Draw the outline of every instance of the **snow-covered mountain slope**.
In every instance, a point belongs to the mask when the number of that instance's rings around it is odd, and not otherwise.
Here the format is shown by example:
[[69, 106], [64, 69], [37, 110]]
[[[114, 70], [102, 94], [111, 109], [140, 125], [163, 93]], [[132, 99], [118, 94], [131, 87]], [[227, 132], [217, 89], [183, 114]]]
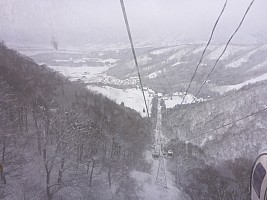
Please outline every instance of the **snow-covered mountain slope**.
[[[179, 45], [171, 47], [165, 47], [153, 49], [143, 53], [137, 54], [140, 61], [144, 58], [146, 58], [146, 62], [140, 62], [139, 65], [144, 81], [144, 83], [154, 90], [166, 93], [174, 93], [178, 91], [185, 91], [185, 90], [198, 63], [205, 45], [191, 44], [186, 45]], [[237, 85], [258, 77], [267, 72], [267, 45], [235, 45], [233, 44], [228, 46], [226, 51], [208, 80], [208, 84], [203, 88], [202, 97], [210, 96], [211, 94], [215, 95], [213, 88], [231, 85]], [[225, 44], [220, 44], [218, 45], [210, 45], [207, 50], [203, 60], [199, 68], [191, 86], [191, 93], [194, 93], [199, 85], [204, 81], [208, 73], [213, 67], [215, 62], [223, 51]], [[136, 76], [136, 69], [131, 65], [133, 61], [127, 59], [118, 63], [116, 67], [111, 68], [106, 72], [110, 75], [123, 79], [133, 76]]]
[[234, 90], [238, 90], [244, 86], [262, 81], [267, 80], [267, 73], [263, 73], [265, 74], [259, 76], [255, 78], [250, 79], [241, 83], [233, 85], [220, 86], [213, 88], [214, 90], [220, 92], [218, 93], [222, 94], [229, 91]]
[[[40, 53], [32, 56], [32, 58], [40, 63], [44, 63], [74, 81], [81, 81], [93, 88], [100, 91], [105, 95], [116, 100], [119, 104], [126, 99], [131, 99], [132, 97], [125, 89], [135, 90], [139, 82], [130, 49], [117, 49], [117, 50], [83, 52], [69, 52], [65, 51]], [[181, 103], [182, 95], [175, 95], [176, 93], [185, 91], [188, 85], [192, 75], [198, 63], [203, 50], [205, 46], [204, 44], [187, 44], [173, 46], [137, 49], [137, 53], [139, 65], [144, 86], [151, 89], [156, 93], [160, 92], [166, 95], [166, 105], [168, 109]], [[230, 45], [214, 71], [209, 78], [198, 97], [198, 101], [219, 95], [229, 91], [239, 89], [246, 85], [265, 80], [267, 72], [267, 44], [261, 45]], [[191, 102], [190, 98], [197, 98], [193, 96], [205, 79], [207, 74], [212, 68], [216, 60], [226, 45], [223, 44], [209, 46], [202, 62], [192, 83], [189, 92], [190, 95], [186, 96], [185, 103]], [[120, 95], [111, 96], [107, 94], [107, 88], [101, 86], [107, 86], [111, 87], [113, 92], [120, 89]], [[135, 104], [124, 102], [125, 106], [129, 106], [143, 114], [142, 108], [140, 112], [139, 106], [132, 106]], [[140, 90], [137, 96], [142, 95]], [[128, 97], [123, 99], [118, 96]]]

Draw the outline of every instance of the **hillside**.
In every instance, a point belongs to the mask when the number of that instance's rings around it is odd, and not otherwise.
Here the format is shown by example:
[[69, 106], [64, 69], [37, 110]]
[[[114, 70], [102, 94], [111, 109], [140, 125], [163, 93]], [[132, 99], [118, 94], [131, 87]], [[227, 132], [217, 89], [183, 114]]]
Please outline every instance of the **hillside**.
[[[209, 131], [239, 119], [257, 111], [266, 108], [267, 64], [266, 60], [267, 52], [266, 44], [260, 45], [230, 45], [223, 57], [198, 96], [195, 103], [191, 103], [195, 97], [196, 92], [207, 74], [213, 66], [223, 47], [221, 44], [211, 45], [207, 52], [182, 106], [180, 104], [186, 88], [199, 59], [204, 46], [197, 44], [186, 44], [176, 46], [138, 49], [138, 57], [146, 93], [147, 99], [154, 108], [150, 105], [152, 116], [156, 115], [155, 103], [159, 98], [162, 111], [162, 130], [165, 143], [164, 150], [172, 149], [174, 153], [174, 159], [166, 159], [166, 173], [172, 172], [168, 177], [168, 181], [174, 180], [173, 191], [178, 190], [182, 199], [249, 199], [249, 177], [252, 163], [258, 152], [266, 147], [266, 112], [262, 112], [215, 131]], [[142, 111], [143, 102], [140, 90], [137, 86], [136, 72], [129, 49], [119, 49], [121, 50], [98, 51], [79, 54], [72, 52], [56, 52], [38, 53], [30, 57], [41, 63], [45, 63], [49, 67], [41, 66], [57, 77], [52, 82], [59, 85], [58, 80], [64, 80], [64, 86], [56, 87], [53, 96], [54, 101], [71, 108], [80, 113], [85, 113], [85, 117], [93, 118], [98, 127], [102, 127], [110, 139], [110, 126], [101, 123], [102, 120], [117, 119], [112, 128], [120, 124], [125, 123], [120, 116], [129, 116], [130, 120], [138, 121], [143, 131], [148, 131], [147, 126], [143, 127], [143, 121], [138, 114], [125, 106], [127, 106], [137, 111], [142, 115], [146, 115]], [[127, 138], [123, 137], [122, 130], [129, 127], [135, 131], [130, 122], [123, 127], [117, 127], [118, 136], [128, 145], [131, 151], [142, 146], [137, 152], [137, 163], [133, 163], [132, 169], [140, 188], [134, 194], [140, 193], [146, 196], [145, 191], [152, 186], [145, 181], [152, 181], [149, 171], [149, 167], [143, 158], [144, 154], [138, 154], [145, 151], [145, 143], [151, 144], [151, 134], [152, 126], [156, 130], [156, 121], [153, 117], [151, 130], [137, 140], [135, 145], [127, 143], [132, 139], [130, 131], [126, 130]], [[152, 168], [156, 172], [157, 160], [152, 160], [149, 153], [145, 159], [153, 164]], [[91, 89], [106, 96], [88, 93], [87, 89]], [[145, 165], [148, 173], [139, 173]], [[84, 108], [85, 104], [90, 110], [90, 116]], [[107, 116], [113, 116], [102, 119], [103, 114]], [[110, 101], [107, 98], [114, 99], [114, 103]], [[61, 75], [52, 71], [57, 70]], [[50, 87], [44, 91], [51, 91]], [[116, 116], [115, 112], [122, 113]], [[43, 98], [48, 99], [47, 94]], [[36, 91], [45, 90], [40, 88]], [[72, 83], [68, 79], [77, 83]], [[131, 184], [136, 184], [134, 180]]]
[[4, 167], [4, 174], [0, 190], [0, 198], [11, 199], [56, 199], [119, 199], [123, 198], [136, 199], [137, 192], [134, 179], [129, 175], [132, 170], [146, 171], [150, 168], [142, 155], [151, 140], [149, 123], [136, 112], [128, 108], [121, 106], [101, 95], [90, 92], [82, 84], [71, 82], [46, 66], [36, 64], [33, 60], [7, 48], [2, 41], [0, 45], [0, 111], [1, 115], [0, 126], [1, 141], [0, 146], [1, 154], [0, 161]]
[[[223, 60], [214, 72], [202, 95], [210, 96], [205, 101], [199, 102], [193, 104], [177, 105], [173, 108], [164, 110], [163, 124], [165, 133], [169, 137], [168, 147], [173, 149], [176, 155], [175, 159], [169, 162], [169, 167], [175, 177], [179, 177], [176, 181], [176, 186], [190, 196], [190, 199], [250, 199], [249, 188], [251, 167], [259, 152], [266, 148], [267, 117], [266, 112], [261, 112], [231, 124], [231, 122], [247, 116], [263, 109], [267, 108], [266, 99], [267, 95], [266, 90], [267, 82], [265, 77], [266, 71], [266, 45], [262, 45], [240, 55], [230, 61], [230, 58], [225, 55]], [[217, 130], [211, 131], [228, 123], [230, 124]], [[238, 64], [234, 65], [238, 59], [242, 60]], [[196, 86], [201, 84], [196, 81]], [[240, 53], [240, 47], [236, 51]], [[220, 72], [223, 76], [219, 76]]]
[[[141, 73], [144, 78], [144, 84], [148, 87], [155, 91], [162, 92], [170, 95], [176, 92], [185, 91], [189, 81], [198, 63], [204, 48], [204, 44], [186, 44], [169, 47], [162, 47], [146, 51], [145, 53], [137, 52]], [[199, 96], [202, 97], [207, 98], [207, 96], [215, 96], [235, 88], [235, 86], [239, 88], [247, 81], [251, 79], [255, 79], [254, 81], [266, 79], [267, 67], [266, 57], [267, 55], [267, 48], [266, 44], [258, 45], [237, 45], [231, 44], [228, 48], [209, 79]], [[224, 44], [215, 44], [209, 46], [205, 55], [202, 63], [199, 68], [189, 93], [195, 93], [197, 89], [213, 66], [216, 60], [224, 48]], [[119, 63], [116, 67], [110, 68], [107, 72], [107, 74], [121, 79], [125, 79], [136, 75], [133, 61], [127, 60], [123, 63]]]

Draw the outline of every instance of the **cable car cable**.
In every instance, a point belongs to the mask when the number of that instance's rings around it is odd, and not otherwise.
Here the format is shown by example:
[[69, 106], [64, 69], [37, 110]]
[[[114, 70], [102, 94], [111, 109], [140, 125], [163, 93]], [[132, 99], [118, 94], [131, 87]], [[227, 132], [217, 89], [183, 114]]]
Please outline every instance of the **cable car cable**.
[[245, 119], [258, 114], [262, 112], [263, 112], [267, 111], [267, 107], [263, 109], [262, 109], [248, 115], [233, 121], [218, 127], [210, 130], [198, 135], [195, 137], [191, 138], [185, 141], [191, 141], [204, 136], [205, 135], [206, 135], [212, 132], [220, 129], [230, 125], [236, 122], [238, 122]]
[[228, 2], [228, 0], [226, 0], [222, 9], [219, 16], [218, 17], [213, 27], [211, 34], [207, 43], [203, 51], [200, 59], [198, 63], [192, 76], [189, 84], [186, 90], [181, 103], [180, 102], [180, 107], [184, 102], [190, 88], [194, 78], [195, 78], [197, 72], [199, 67], [202, 62], [204, 56], [208, 47], [210, 44], [214, 34], [216, 28], [221, 17], [225, 10], [226, 6]]
[[136, 68], [138, 73], [138, 76], [142, 92], [145, 105], [147, 113], [148, 118], [149, 120], [149, 115], [148, 106], [146, 100], [145, 94], [144, 91], [141, 77], [138, 63], [136, 55], [134, 46], [131, 33], [128, 20], [127, 17], [126, 11], [125, 7], [124, 2], [123, 0], [120, 0], [122, 10], [124, 18], [127, 31], [130, 42], [133, 55], [135, 63]]
[[211, 74], [215, 69], [218, 63], [224, 54], [233, 38], [239, 30], [245, 19], [250, 9], [255, 1], [256, 0], [252, 0], [245, 13], [243, 16], [241, 21], [236, 29], [227, 42], [227, 43], [223, 51], [218, 58], [215, 63], [213, 67], [207, 76], [205, 80], [202, 84], [200, 88], [196, 94], [195, 97], [197, 97], [197, 96], [200, 92], [203, 87], [206, 83]]
[[[223, 51], [218, 58], [215, 63], [213, 67], [209, 73], [208, 74], [205, 80], [202, 84], [199, 89], [195, 95], [195, 98], [191, 101], [190, 105], [191, 104], [195, 102], [198, 95], [202, 89], [203, 87], [206, 83], [211, 74], [215, 69], [222, 56], [223, 56], [227, 49], [229, 45], [233, 38], [239, 30], [245, 19], [254, 2], [256, 1], [254, 0], [252, 0], [243, 16], [241, 21], [236, 29], [227, 42]], [[179, 121], [181, 122], [186, 114], [191, 108], [189, 107], [186, 111], [182, 116], [182, 119]], [[182, 104], [179, 105], [182, 106]]]

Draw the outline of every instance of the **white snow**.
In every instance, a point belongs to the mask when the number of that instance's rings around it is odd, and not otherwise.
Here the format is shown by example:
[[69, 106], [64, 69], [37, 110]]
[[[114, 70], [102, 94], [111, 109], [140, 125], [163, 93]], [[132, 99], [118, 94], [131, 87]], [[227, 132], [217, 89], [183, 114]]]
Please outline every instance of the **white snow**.
[[104, 67], [89, 67], [85, 66], [77, 67], [55, 66], [48, 66], [51, 68], [56, 71], [60, 72], [63, 75], [70, 78], [70, 80], [74, 81], [81, 80], [85, 83], [91, 83], [89, 84], [96, 83], [110, 84], [119, 85], [135, 85], [138, 83], [138, 79], [134, 77], [130, 77], [129, 79], [125, 79], [123, 80], [115, 78], [116, 77], [105, 75], [105, 71], [110, 68], [106, 66]]
[[[139, 188], [142, 188], [139, 193], [140, 199], [149, 200], [163, 200], [161, 199], [167, 200], [180, 199], [182, 193], [175, 186], [173, 176], [167, 169], [167, 159], [162, 156], [162, 152], [161, 147], [162, 145], [167, 144], [163, 142], [165, 138], [161, 129], [162, 127], [162, 119], [160, 101], [162, 99], [159, 99], [157, 109], [157, 118], [156, 127], [154, 131], [154, 135], [155, 141], [153, 150], [149, 151], [146, 151], [144, 155], [146, 159], [151, 165], [151, 169], [150, 174], [137, 171], [133, 171], [131, 174], [133, 178], [135, 178]], [[156, 160], [152, 158], [152, 151], [160, 152], [160, 158]]]
[[[113, 100], [117, 103], [120, 104], [124, 101], [124, 106], [131, 108], [135, 110], [140, 113], [143, 117], [147, 116], [146, 111], [144, 114], [143, 110], [145, 107], [142, 92], [140, 89], [133, 88], [129, 89], [118, 89], [113, 87], [105, 86], [101, 87], [97, 86], [87, 86], [88, 88], [89, 89], [98, 93], [100, 93], [108, 98]], [[147, 101], [149, 112], [150, 113], [151, 113], [152, 101], [154, 94], [154, 93], [150, 88], [149, 92], [147, 89], [145, 92], [146, 99], [148, 102]]]
[[[147, 56], [149, 55], [141, 55], [143, 56], [139, 56], [137, 59], [139, 67], [140, 66], [147, 64], [150, 60], [151, 60], [153, 59]], [[131, 61], [127, 63], [126, 64], [127, 67], [131, 69], [133, 69], [135, 67], [135, 63], [133, 59], [132, 61]]]
[[[137, 171], [133, 171], [131, 174], [132, 177], [135, 178], [139, 187], [142, 188], [139, 195], [140, 195], [141, 199], [148, 200], [173, 200], [180, 196], [180, 191], [179, 193], [178, 189], [171, 185], [167, 187], [169, 189], [165, 189], [155, 183], [155, 180], [153, 176], [155, 173], [156, 175], [158, 161], [151, 161], [149, 162], [153, 162], [152, 169], [152, 173], [153, 175], [147, 173]], [[151, 153], [149, 153], [148, 157], [151, 157]], [[173, 177], [169, 177], [169, 172], [168, 174], [168, 178], [172, 178]]]
[[[194, 53], [192, 54], [197, 54], [201, 52], [202, 53], [203, 52], [206, 45], [207, 44], [200, 46], [202, 47], [197, 47], [196, 49], [192, 51]], [[209, 45], [207, 49], [210, 50], [212, 50], [216, 47], [212, 46]]]
[[[228, 57], [233, 55], [242, 50], [247, 50], [248, 48], [247, 46], [231, 45], [226, 49], [226, 50], [221, 59], [222, 60], [227, 59]], [[218, 58], [222, 52], [225, 47], [225, 45], [222, 45], [218, 47], [213, 50], [207, 57], [210, 59], [214, 60], [218, 59]]]
[[[167, 97], [165, 98], [165, 102], [166, 108], [172, 108], [176, 106], [177, 105], [181, 104], [182, 100], [184, 95], [181, 93], [174, 93], [172, 97]], [[195, 97], [191, 94], [187, 94], [183, 103], [184, 104], [189, 104], [193, 101], [196, 102], [204, 101], [205, 100], [201, 98], [197, 99], [194, 101]]]
[[150, 65], [148, 66], [143, 68], [144, 71], [148, 71], [151, 70], [157, 66], [153, 65]]
[[156, 78], [158, 75], [162, 73], [162, 70], [160, 70], [155, 72], [154, 72], [148, 75], [147, 77], [150, 79]]
[[248, 62], [250, 56], [256, 52], [258, 50], [254, 50], [250, 51], [243, 56], [242, 56], [237, 59], [236, 59], [232, 62], [227, 65], [226, 66], [226, 67], [235, 68], [239, 67], [240, 66], [244, 63]]
[[183, 50], [179, 50], [179, 51], [168, 58], [168, 61], [175, 59], [179, 61], [188, 51], [187, 49], [181, 49]]
[[109, 68], [108, 66], [100, 67], [86, 67], [88, 66], [75, 67], [57, 66], [48, 66], [51, 68], [56, 71], [60, 72], [61, 73], [65, 76], [70, 77], [73, 79], [78, 79], [83, 76], [87, 76], [88, 79], [93, 76], [99, 74], [103, 73], [105, 71]]
[[156, 50], [155, 50], [151, 52], [150, 53], [154, 55], [157, 55], [170, 51], [170, 48], [164, 48]]
[[[178, 199], [181, 195], [180, 191], [174, 185], [173, 175], [167, 170], [166, 164], [167, 166], [167, 161], [162, 155], [161, 147], [163, 144], [164, 137], [161, 128], [162, 119], [160, 101], [162, 99], [159, 99], [157, 109], [157, 120], [156, 127], [153, 133], [154, 133], [155, 142], [153, 149], [155, 150], [146, 151], [144, 155], [146, 159], [151, 165], [151, 170], [149, 174], [144, 172], [134, 171], [131, 174], [133, 178], [135, 178], [139, 188], [142, 188], [139, 193], [140, 199], [149, 200], [159, 200], [164, 199], [169, 200]], [[152, 158], [152, 151], [156, 152], [160, 152], [160, 158], [156, 160]]]
[[147, 56], [149, 55], [146, 55], [138, 57], [138, 64], [140, 65], [144, 65], [148, 63], [148, 61], [152, 60], [153, 59]]
[[251, 68], [249, 71], [253, 71], [263, 67], [267, 67], [267, 60], [263, 62], [253, 66]]
[[177, 61], [177, 62], [172, 65], [173, 66], [175, 66], [186, 63], [188, 62], [183, 62]]
[[180, 49], [184, 46], [175, 46], [173, 47], [165, 47], [155, 50], [151, 51], [150, 54], [154, 55], [158, 55], [168, 52], [179, 49]]
[[213, 136], [211, 135], [209, 135], [205, 137], [204, 138], [201, 143], [200, 146], [202, 147], [209, 141], [213, 140]]
[[238, 90], [244, 86], [250, 84], [251, 84], [265, 80], [267, 80], [267, 73], [266, 73], [262, 75], [252, 79], [246, 81], [239, 84], [233, 85], [222, 86], [216, 87], [212, 90], [217, 91], [221, 94], [222, 94], [231, 90]]
[[107, 62], [112, 63], [112, 64], [117, 62], [118, 60], [119, 59], [109, 58], [107, 59], [99, 59], [101, 62], [106, 63]]
[[73, 60], [60, 59], [56, 59], [53, 61], [58, 62], [69, 62]]
[[84, 57], [84, 58], [75, 59], [73, 60], [72, 58], [68, 59], [56, 59], [53, 61], [58, 62], [72, 62], [77, 64], [78, 63], [86, 63], [88, 61], [99, 62], [105, 64], [107, 62], [111, 64], [115, 64], [118, 60], [118, 59], [109, 58], [107, 59], [91, 58]]

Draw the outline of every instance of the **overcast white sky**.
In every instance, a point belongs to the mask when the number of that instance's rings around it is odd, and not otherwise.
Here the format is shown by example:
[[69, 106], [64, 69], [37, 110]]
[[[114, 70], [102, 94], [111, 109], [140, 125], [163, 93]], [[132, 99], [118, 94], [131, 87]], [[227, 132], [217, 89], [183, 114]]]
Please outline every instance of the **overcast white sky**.
[[[0, 0], [0, 38], [8, 42], [24, 44], [48, 44], [53, 36], [62, 44], [70, 44], [76, 46], [93, 43], [103, 43], [126, 42], [128, 41], [119, 0]], [[225, 0], [124, 0], [134, 40], [136, 41], [172, 41], [177, 40], [181, 42], [203, 42], [207, 41], [213, 25], [222, 8]], [[248, 43], [256, 41], [267, 41], [267, 0], [256, 0], [236, 38], [233, 42]], [[225, 42], [232, 33], [240, 21], [245, 11], [251, 0], [228, 0], [228, 5], [216, 32], [214, 42]]]

